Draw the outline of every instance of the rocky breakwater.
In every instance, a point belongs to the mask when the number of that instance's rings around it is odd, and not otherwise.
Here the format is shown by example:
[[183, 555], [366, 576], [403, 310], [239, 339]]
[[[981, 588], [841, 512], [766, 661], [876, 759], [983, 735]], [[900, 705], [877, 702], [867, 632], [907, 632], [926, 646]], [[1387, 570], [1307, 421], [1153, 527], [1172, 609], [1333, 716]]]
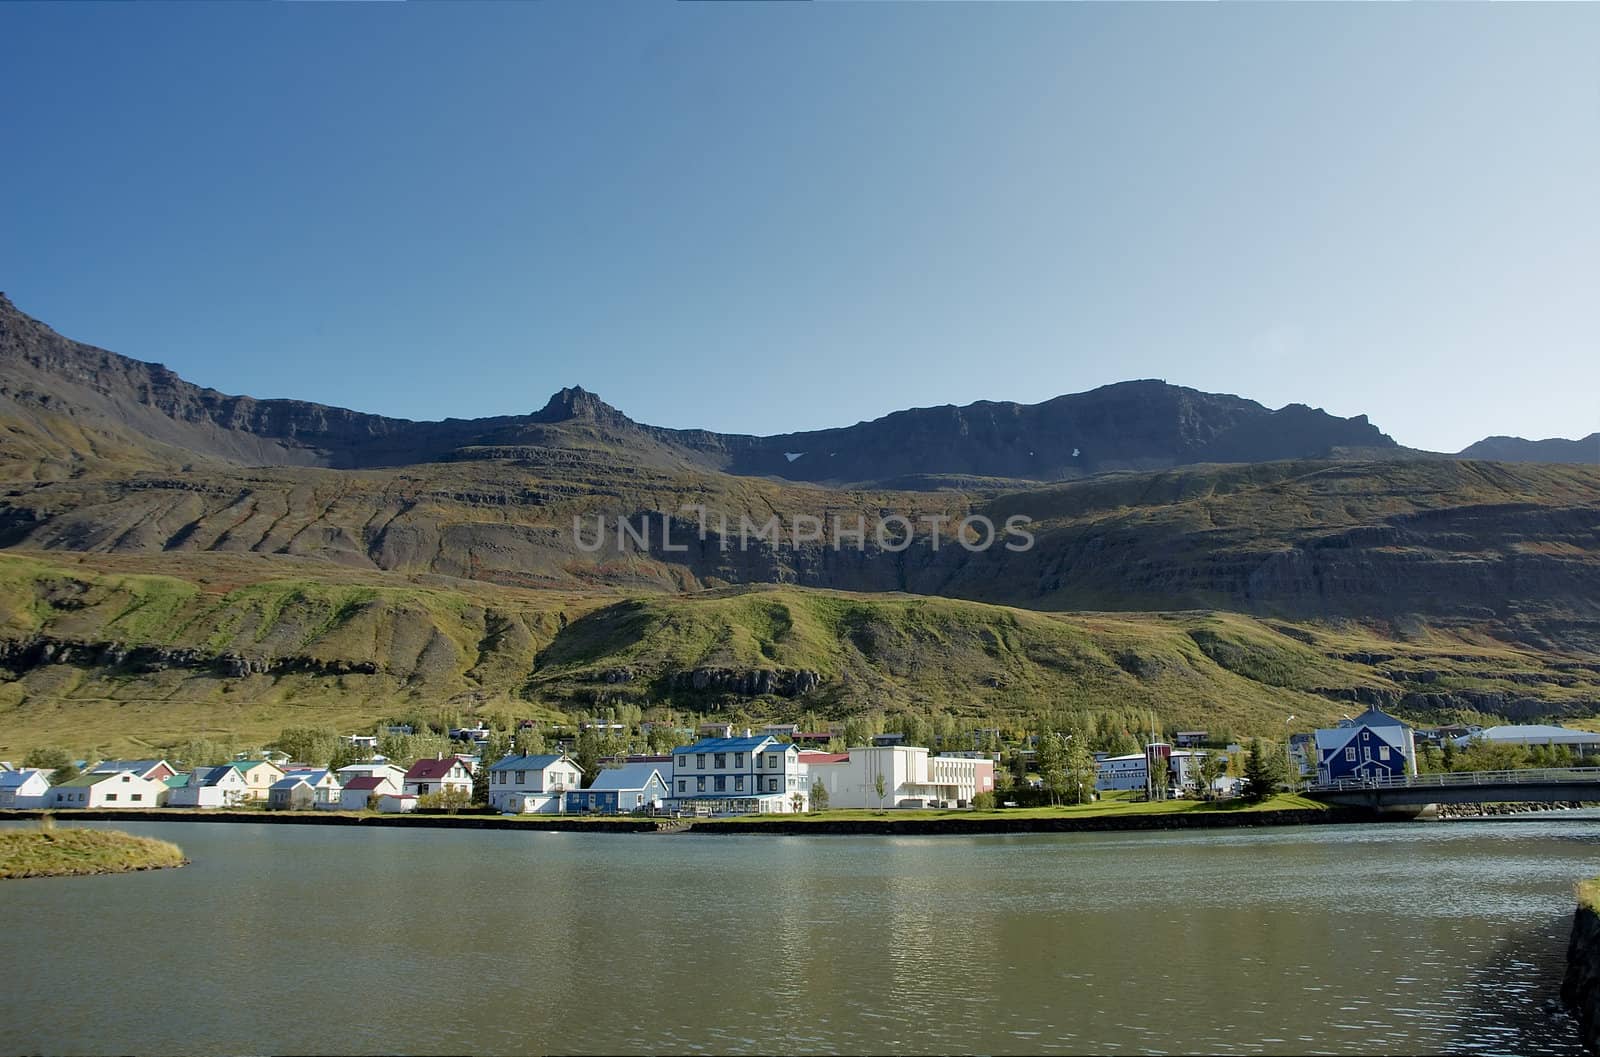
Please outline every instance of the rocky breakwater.
[[1581, 1042], [1589, 1053], [1600, 1053], [1600, 878], [1581, 883], [1578, 888], [1578, 906], [1574, 916], [1568, 954], [1568, 965], [1562, 988], [1562, 1001], [1579, 1021]]

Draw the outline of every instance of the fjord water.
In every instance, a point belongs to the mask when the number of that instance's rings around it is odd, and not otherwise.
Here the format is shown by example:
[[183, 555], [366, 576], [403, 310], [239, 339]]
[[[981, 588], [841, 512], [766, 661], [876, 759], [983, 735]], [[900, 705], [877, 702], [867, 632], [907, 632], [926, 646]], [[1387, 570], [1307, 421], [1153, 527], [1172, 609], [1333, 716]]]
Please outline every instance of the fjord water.
[[1573, 1024], [1554, 1010], [1576, 880], [1600, 873], [1600, 816], [1556, 820], [1269, 829], [1241, 832], [915, 838], [609, 835], [275, 825], [129, 824], [119, 828], [180, 843], [194, 863], [180, 870], [114, 876], [0, 882], [0, 928], [13, 970], [0, 993], [0, 1050], [60, 1052], [841, 1052], [1578, 1053]]

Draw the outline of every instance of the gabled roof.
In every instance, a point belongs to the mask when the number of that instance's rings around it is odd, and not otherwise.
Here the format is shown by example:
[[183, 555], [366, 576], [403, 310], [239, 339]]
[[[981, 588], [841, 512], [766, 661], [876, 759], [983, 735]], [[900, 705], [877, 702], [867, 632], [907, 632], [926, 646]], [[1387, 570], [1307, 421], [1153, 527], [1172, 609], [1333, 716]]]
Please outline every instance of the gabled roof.
[[159, 759], [129, 760], [105, 760], [95, 765], [91, 772], [100, 773], [134, 771], [142, 775], [167, 761]]
[[235, 765], [230, 764], [204, 768], [197, 768], [194, 774], [193, 784], [200, 786], [216, 786], [220, 784], [231, 774], [238, 773], [243, 781], [243, 772]]
[[[124, 774], [133, 773], [125, 771], [115, 771], [113, 772], [91, 772], [83, 774], [66, 782], [61, 783], [53, 788], [84, 788], [117, 778]], [[133, 777], [140, 777], [135, 773]]]
[[240, 771], [241, 773], [250, 771], [264, 765], [282, 771], [277, 765], [269, 760], [259, 759], [245, 760], [233, 761], [225, 766], [231, 767]]
[[465, 763], [453, 756], [440, 759], [418, 759], [405, 774], [406, 780], [434, 780], [446, 778], [452, 769], [457, 766], [467, 769]]
[[[601, 770], [587, 791], [629, 791], [642, 789], [649, 785], [652, 775], [660, 775], [661, 768], [653, 763], [631, 763], [618, 768], [610, 768]], [[661, 779], [664, 785], [666, 780], [663, 775]]]
[[1324, 758], [1330, 753], [1337, 753], [1358, 740], [1361, 730], [1370, 731], [1379, 741], [1404, 754], [1405, 750], [1405, 727], [1387, 726], [1369, 726], [1364, 724], [1316, 731], [1316, 748]]
[[17, 771], [16, 770], [0, 772], [0, 789], [11, 789], [20, 788], [37, 774], [43, 777], [42, 772], [33, 769]]
[[801, 762], [813, 765], [828, 765], [849, 762], [849, 753], [803, 752], [799, 755]]
[[677, 754], [706, 752], [767, 751], [768, 744], [784, 750], [794, 748], [793, 744], [779, 743], [772, 735], [753, 735], [748, 737], [706, 738], [689, 745], [680, 747], [674, 750]]
[[292, 790], [295, 786], [304, 784], [309, 788], [313, 787], [314, 783], [306, 773], [294, 773], [279, 779], [270, 786], [270, 790], [277, 791]]
[[543, 754], [539, 755], [513, 756], [505, 757], [490, 767], [490, 771], [517, 770], [542, 770], [558, 762], [564, 761], [572, 763], [571, 759], [564, 754]]
[[372, 776], [362, 776], [351, 779], [342, 786], [346, 790], [363, 791], [372, 790], [387, 786], [393, 787], [393, 780], [386, 777]]

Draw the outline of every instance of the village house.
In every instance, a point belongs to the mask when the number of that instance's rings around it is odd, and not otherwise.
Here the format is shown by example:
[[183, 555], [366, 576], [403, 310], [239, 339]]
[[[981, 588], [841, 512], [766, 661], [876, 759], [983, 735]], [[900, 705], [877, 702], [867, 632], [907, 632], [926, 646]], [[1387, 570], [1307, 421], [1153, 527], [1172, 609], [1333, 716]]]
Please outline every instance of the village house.
[[804, 810], [810, 796], [803, 777], [798, 748], [791, 743], [782, 743], [769, 735], [749, 735], [742, 737], [705, 739], [674, 749], [669, 808], [703, 814], [789, 813], [797, 809]]
[[588, 788], [567, 792], [566, 811], [574, 813], [628, 814], [634, 811], [659, 808], [668, 795], [667, 780], [663, 777], [660, 765], [646, 762], [627, 764], [621, 767], [603, 769]]
[[248, 800], [265, 801], [272, 785], [285, 776], [285, 772], [277, 764], [265, 759], [248, 759], [235, 761], [228, 765], [236, 769], [245, 780]]
[[175, 768], [163, 759], [149, 759], [145, 760], [110, 760], [102, 761], [90, 769], [91, 773], [111, 773], [132, 772], [143, 778], [163, 782], [177, 773]]
[[341, 784], [347, 784], [351, 779], [359, 777], [372, 777], [387, 778], [393, 782], [396, 792], [403, 791], [406, 773], [405, 769], [394, 766], [383, 760], [373, 760], [373, 761], [349, 765], [338, 769], [336, 773]]
[[470, 796], [473, 784], [472, 773], [467, 763], [458, 757], [451, 757], [417, 760], [404, 774], [404, 793], [417, 797], [449, 792], [463, 793]]
[[[218, 808], [236, 806], [250, 798], [249, 787], [242, 772], [231, 765], [196, 768], [186, 776], [180, 775], [168, 780], [167, 807]], [[173, 784], [181, 778], [181, 783]]]
[[340, 792], [338, 804], [340, 811], [359, 811], [377, 807], [378, 798], [399, 795], [403, 792], [400, 782], [386, 775], [354, 775], [345, 781]]
[[[970, 756], [932, 755], [927, 747], [899, 745], [853, 747], [846, 753], [801, 753], [799, 759], [807, 784], [819, 782], [827, 792], [830, 808], [924, 807], [935, 806], [967, 807], [978, 793], [994, 791], [994, 761]], [[878, 777], [883, 777], [884, 796], [880, 802], [877, 792]]]
[[489, 767], [489, 805], [504, 813], [559, 813], [566, 810], [565, 798], [568, 794], [581, 788], [582, 772], [577, 763], [564, 753], [506, 757]]
[[312, 810], [316, 802], [316, 791], [312, 785], [307, 774], [302, 772], [288, 774], [269, 788], [266, 806], [271, 810]]
[[[1149, 772], [1146, 754], [1142, 752], [1098, 759], [1095, 786], [1096, 792], [1133, 790], [1144, 791], [1148, 789]], [[1179, 796], [1199, 786], [1198, 765], [1209, 753], [1202, 750], [1172, 749], [1167, 755], [1168, 774], [1167, 787], [1169, 795]]]
[[418, 799], [415, 795], [405, 794], [383, 794], [378, 799], [378, 811], [385, 814], [402, 813], [409, 813], [415, 811], [418, 805]]
[[0, 771], [0, 809], [25, 809], [46, 807], [50, 799], [50, 783], [45, 771], [33, 768], [19, 770]]
[[1316, 730], [1315, 735], [1318, 781], [1324, 783], [1348, 780], [1368, 780], [1403, 777], [1417, 774], [1415, 744], [1411, 727], [1373, 706], [1353, 719], [1344, 719], [1334, 728]]
[[152, 808], [162, 806], [167, 790], [164, 781], [146, 779], [132, 771], [119, 772], [91, 772], [51, 788], [50, 808]]

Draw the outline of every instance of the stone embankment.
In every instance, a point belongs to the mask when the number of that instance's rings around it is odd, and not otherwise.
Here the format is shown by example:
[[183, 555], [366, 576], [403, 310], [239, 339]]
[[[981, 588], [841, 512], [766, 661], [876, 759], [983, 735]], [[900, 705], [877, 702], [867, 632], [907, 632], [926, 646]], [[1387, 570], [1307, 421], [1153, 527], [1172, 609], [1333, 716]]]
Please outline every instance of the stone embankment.
[[1578, 891], [1579, 904], [1575, 912], [1569, 945], [1567, 969], [1562, 988], [1562, 1002], [1579, 1021], [1581, 1042], [1589, 1053], [1600, 1053], [1600, 878], [1580, 885]]
[[1573, 801], [1569, 802], [1489, 803], [1462, 803], [1438, 805], [1438, 819], [1498, 817], [1559, 810], [1574, 810], [1593, 805]]

